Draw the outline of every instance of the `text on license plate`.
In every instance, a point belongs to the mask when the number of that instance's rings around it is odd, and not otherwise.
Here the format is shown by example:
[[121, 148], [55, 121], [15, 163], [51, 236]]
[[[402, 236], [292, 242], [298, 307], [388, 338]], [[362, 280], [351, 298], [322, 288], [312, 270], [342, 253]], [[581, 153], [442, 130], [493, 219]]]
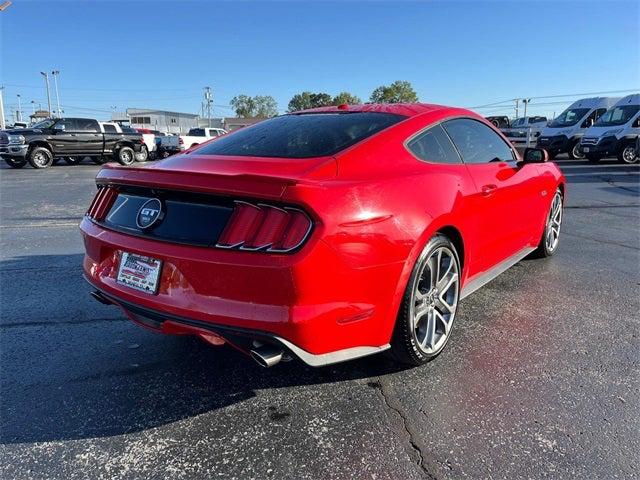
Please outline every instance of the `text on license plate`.
[[117, 282], [126, 286], [148, 293], [153, 294], [157, 292], [162, 264], [162, 260], [126, 252], [122, 252], [117, 278]]

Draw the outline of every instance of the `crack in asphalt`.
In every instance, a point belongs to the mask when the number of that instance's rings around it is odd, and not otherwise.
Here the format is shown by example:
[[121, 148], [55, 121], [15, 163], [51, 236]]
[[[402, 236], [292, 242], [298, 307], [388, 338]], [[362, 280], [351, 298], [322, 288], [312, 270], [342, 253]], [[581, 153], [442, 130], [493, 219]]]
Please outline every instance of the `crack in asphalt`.
[[589, 236], [566, 232], [566, 228], [562, 233], [566, 235], [573, 236], [573, 237], [585, 239], [593, 241], [597, 243], [601, 243], [628, 248], [634, 250], [640, 250], [640, 247], [638, 247], [621, 243], [611, 241], [600, 238], [594, 238]]
[[627, 208], [640, 207], [640, 203], [635, 204], [609, 204], [587, 205], [581, 205], [569, 206], [565, 205], [563, 209], [589, 209], [622, 208]]
[[[422, 449], [415, 438], [416, 436], [410, 427], [408, 421], [399, 404], [388, 391], [387, 388], [380, 378], [376, 381], [370, 382], [367, 384], [378, 391], [386, 408], [400, 417], [405, 436], [406, 436], [411, 449], [417, 456], [417, 460], [414, 460], [417, 465], [426, 476], [426, 478], [433, 480], [437, 480], [437, 477], [428, 470], [426, 464]], [[409, 455], [410, 459], [412, 456], [410, 453]]]
[[61, 325], [76, 325], [89, 323], [106, 322], [126, 322], [129, 320], [125, 318], [90, 318], [92, 319], [72, 320], [46, 321], [22, 322], [4, 323], [0, 323], [0, 329], [4, 328], [29, 327], [56, 326]]

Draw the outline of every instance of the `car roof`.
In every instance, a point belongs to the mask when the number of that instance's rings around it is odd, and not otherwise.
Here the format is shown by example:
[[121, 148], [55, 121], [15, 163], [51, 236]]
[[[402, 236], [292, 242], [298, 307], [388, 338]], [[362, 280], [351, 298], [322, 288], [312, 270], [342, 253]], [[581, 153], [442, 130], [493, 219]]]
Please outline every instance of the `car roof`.
[[393, 104], [373, 104], [351, 105], [346, 105], [322, 107], [292, 112], [292, 114], [323, 113], [329, 113], [334, 112], [338, 113], [347, 112], [371, 112], [396, 114], [411, 117], [425, 113], [443, 109], [444, 108], [451, 108], [440, 105], [420, 103], [395, 103]]

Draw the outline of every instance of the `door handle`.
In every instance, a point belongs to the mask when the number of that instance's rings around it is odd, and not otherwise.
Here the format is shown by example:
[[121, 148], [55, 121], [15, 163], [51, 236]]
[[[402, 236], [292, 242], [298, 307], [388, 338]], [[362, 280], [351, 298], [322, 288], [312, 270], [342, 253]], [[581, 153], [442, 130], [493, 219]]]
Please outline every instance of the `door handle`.
[[483, 196], [490, 196], [497, 188], [498, 187], [494, 184], [490, 184], [482, 186], [481, 191]]
[[73, 133], [69, 135], [72, 137], [76, 137], [78, 135]]

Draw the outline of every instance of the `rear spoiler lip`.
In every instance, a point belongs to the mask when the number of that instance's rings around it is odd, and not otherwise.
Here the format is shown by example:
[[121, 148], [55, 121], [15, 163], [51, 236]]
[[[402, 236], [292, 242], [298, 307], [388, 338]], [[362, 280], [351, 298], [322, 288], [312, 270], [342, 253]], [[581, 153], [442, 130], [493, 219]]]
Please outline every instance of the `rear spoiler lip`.
[[120, 167], [116, 166], [107, 166], [101, 170], [96, 177], [96, 184], [109, 184], [154, 187], [203, 193], [212, 193], [232, 195], [237, 194], [248, 196], [258, 196], [272, 198], [281, 198], [286, 188], [301, 183], [300, 179], [263, 175], [245, 174], [198, 173], [186, 171]]

